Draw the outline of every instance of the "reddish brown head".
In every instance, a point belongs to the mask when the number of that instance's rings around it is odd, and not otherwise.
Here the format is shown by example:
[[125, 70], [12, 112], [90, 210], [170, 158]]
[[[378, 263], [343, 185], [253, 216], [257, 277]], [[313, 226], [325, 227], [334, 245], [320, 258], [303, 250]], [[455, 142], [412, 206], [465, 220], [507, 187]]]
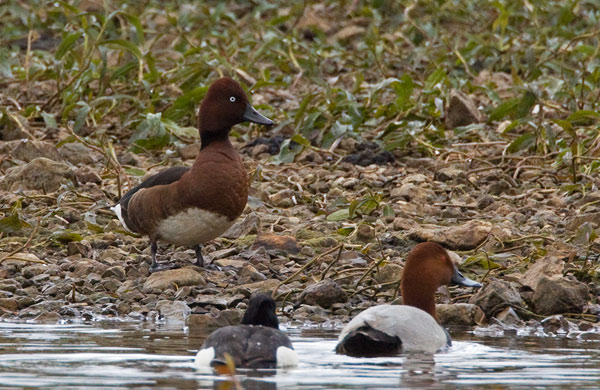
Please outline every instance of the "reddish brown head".
[[458, 270], [456, 266], [452, 261], [447, 251], [438, 244], [430, 242], [417, 244], [408, 254], [405, 264], [402, 277], [402, 295], [404, 304], [413, 306], [421, 309], [427, 312], [438, 320], [435, 309], [435, 292], [440, 286], [452, 283], [475, 287], [481, 287], [481, 284], [464, 277]]
[[224, 77], [214, 82], [210, 87], [200, 106], [198, 125], [202, 142], [203, 148], [214, 139], [223, 138], [227, 137], [232, 126], [247, 121], [267, 125], [273, 125], [272, 121], [258, 113], [250, 104], [246, 95], [239, 83], [229, 77]]

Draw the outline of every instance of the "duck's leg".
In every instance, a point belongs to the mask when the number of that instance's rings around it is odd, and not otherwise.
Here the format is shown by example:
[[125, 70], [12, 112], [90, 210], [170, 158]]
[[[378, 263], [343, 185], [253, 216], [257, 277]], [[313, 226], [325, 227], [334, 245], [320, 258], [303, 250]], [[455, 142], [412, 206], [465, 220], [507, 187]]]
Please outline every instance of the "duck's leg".
[[158, 264], [156, 260], [156, 255], [158, 247], [156, 241], [151, 241], [151, 254], [152, 262], [148, 272], [153, 273], [159, 271], [167, 270], [172, 268], [171, 266], [161, 265]]
[[196, 256], [196, 261], [195, 265], [200, 267], [204, 267], [204, 261], [202, 253], [202, 245], [195, 245], [194, 248]]

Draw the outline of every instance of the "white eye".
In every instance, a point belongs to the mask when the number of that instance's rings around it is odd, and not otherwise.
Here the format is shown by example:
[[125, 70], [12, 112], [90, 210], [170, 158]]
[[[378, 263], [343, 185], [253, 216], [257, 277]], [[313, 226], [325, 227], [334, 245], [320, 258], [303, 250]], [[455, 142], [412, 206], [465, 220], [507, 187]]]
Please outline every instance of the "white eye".
[[231, 103], [232, 101], [232, 103], [236, 101], [236, 98], [233, 96], [232, 95], [229, 99]]

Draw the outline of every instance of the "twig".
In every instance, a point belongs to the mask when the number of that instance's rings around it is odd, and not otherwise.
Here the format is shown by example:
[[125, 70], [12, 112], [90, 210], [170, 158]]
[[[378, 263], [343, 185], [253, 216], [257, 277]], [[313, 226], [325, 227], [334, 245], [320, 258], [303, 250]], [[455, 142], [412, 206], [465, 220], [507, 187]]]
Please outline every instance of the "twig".
[[305, 270], [321, 258], [329, 254], [334, 252], [340, 248], [344, 244], [341, 244], [321, 254], [316, 256], [308, 262], [292, 275], [283, 281], [279, 283], [272, 293], [272, 297], [275, 299], [276, 295], [275, 295], [279, 288], [283, 285], [288, 283], [299, 275], [303, 271]]
[[27, 248], [30, 244], [33, 238], [37, 232], [39, 228], [41, 220], [41, 217], [38, 217], [36, 225], [33, 230], [25, 244], [24, 244], [11, 252], [7, 255], [0, 259], [0, 264], [6, 260], [12, 259], [16, 260], [32, 262], [39, 263], [39, 262], [46, 263], [41, 260], [39, 261], [31, 259], [27, 259], [14, 257], [14, 255]]
[[334, 264], [335, 264], [339, 261], [341, 257], [342, 251], [344, 247], [343, 245], [340, 245], [339, 251], [335, 259], [332, 261], [321, 275], [321, 280], [324, 280], [327, 274]]

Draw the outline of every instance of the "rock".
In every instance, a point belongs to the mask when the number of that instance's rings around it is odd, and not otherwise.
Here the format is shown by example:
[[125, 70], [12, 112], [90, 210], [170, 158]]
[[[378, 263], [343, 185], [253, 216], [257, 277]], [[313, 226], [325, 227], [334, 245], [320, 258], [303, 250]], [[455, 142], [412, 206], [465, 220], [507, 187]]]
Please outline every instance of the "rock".
[[589, 297], [587, 285], [576, 280], [572, 280], [562, 277], [551, 277], [544, 276], [538, 282], [533, 295], [532, 300], [533, 305], [536, 312], [543, 315], [550, 315], [558, 313], [581, 313]]
[[57, 323], [62, 320], [62, 316], [59, 313], [55, 312], [42, 312], [33, 319], [36, 323], [54, 324]]
[[224, 309], [236, 306], [240, 302], [246, 297], [242, 294], [236, 294], [233, 296], [221, 295], [217, 296], [213, 295], [199, 295], [195, 297], [194, 302], [194, 306], [213, 306], [219, 309]]
[[561, 315], [553, 315], [555, 316], [548, 317], [542, 320], [541, 323], [546, 333], [557, 333], [558, 331], [567, 332], [569, 331], [569, 322]]
[[121, 266], [115, 266], [108, 268], [101, 274], [102, 278], [114, 277], [120, 281], [121, 281], [125, 280], [126, 276], [126, 272], [124, 268]]
[[260, 218], [254, 213], [250, 213], [244, 218], [239, 220], [226, 231], [222, 236], [222, 237], [230, 239], [235, 239], [252, 234], [257, 234], [260, 230]]
[[321, 237], [317, 238], [314, 238], [304, 241], [304, 244], [313, 247], [317, 248], [321, 248], [332, 247], [338, 244], [338, 242], [335, 238], [331, 237]]
[[6, 291], [11, 293], [15, 293], [16, 290], [22, 288], [22, 285], [17, 280], [11, 279], [3, 279], [5, 280], [0, 280], [0, 291]]
[[458, 303], [454, 304], [440, 304], [436, 305], [436, 312], [440, 321], [444, 325], [459, 325], [466, 326], [481, 325], [486, 322], [486, 316], [480, 307], [476, 305], [467, 303]]
[[469, 96], [453, 88], [450, 93], [449, 101], [447, 107], [446, 118], [445, 122], [448, 129], [453, 129], [457, 127], [464, 126], [474, 123], [478, 123], [482, 120], [480, 112]]
[[229, 248], [227, 248], [215, 251], [210, 253], [210, 257], [212, 258], [212, 262], [214, 262], [217, 260], [226, 258], [235, 255], [239, 253], [239, 248], [233, 247]]
[[418, 185], [414, 183], [404, 181], [406, 182], [399, 187], [393, 188], [390, 193], [390, 199], [396, 199], [400, 198], [409, 201], [426, 202], [429, 200], [434, 198], [435, 194], [431, 189]]
[[102, 180], [100, 176], [94, 171], [85, 165], [84, 167], [78, 168], [75, 172], [76, 177], [79, 183], [88, 183], [101, 184]]
[[14, 158], [25, 162], [29, 162], [38, 157], [44, 157], [56, 161], [60, 161], [61, 159], [58, 151], [55, 146], [51, 143], [43, 141], [34, 141], [26, 139], [19, 139], [21, 140], [10, 141], [5, 143], [0, 147], [0, 151], [4, 154], [9, 154]]
[[101, 154], [94, 150], [89, 148], [83, 144], [79, 142], [73, 142], [62, 145], [58, 150], [63, 159], [68, 161], [74, 165], [85, 166], [90, 165], [98, 161], [102, 158]]
[[72, 256], [78, 254], [79, 254], [84, 257], [88, 257], [89, 254], [91, 250], [91, 246], [89, 242], [85, 240], [81, 240], [83, 241], [70, 241], [67, 245], [67, 254], [68, 256]]
[[[351, 265], [355, 267], [366, 267], [368, 263], [361, 253], [357, 251], [342, 251], [339, 262], [341, 264], [346, 264]], [[385, 266], [379, 268], [379, 271], [383, 271], [385, 275], [384, 269], [393, 264], [389, 263]]]
[[216, 316], [209, 314], [192, 314], [188, 316], [186, 324], [191, 334], [204, 334], [208, 335], [213, 329], [231, 325], [236, 325], [240, 323], [243, 315], [241, 310], [233, 309], [221, 310]]
[[156, 309], [159, 313], [161, 317], [165, 319], [168, 322], [185, 322], [186, 319], [191, 312], [190, 307], [184, 302], [178, 301], [174, 301], [162, 300], [156, 303]]
[[445, 167], [447, 168], [442, 168], [436, 171], [434, 177], [435, 180], [443, 182], [447, 182], [461, 178], [464, 179], [465, 177], [465, 172], [463, 169], [459, 169], [455, 167]]
[[243, 268], [247, 263], [247, 262], [243, 260], [227, 259], [221, 259], [214, 261], [214, 264], [220, 267], [230, 267], [234, 268], [239, 269]]
[[200, 150], [200, 145], [198, 144], [189, 144], [178, 148], [178, 153], [182, 160], [188, 160], [195, 159], [197, 156]]
[[26, 189], [50, 192], [56, 191], [61, 185], [69, 180], [76, 182], [76, 177], [73, 171], [64, 163], [51, 160], [43, 157], [39, 157], [34, 159], [25, 165], [9, 168], [6, 173], [2, 186], [5, 190], [13, 191], [20, 187]]
[[276, 279], [269, 279], [253, 283], [244, 284], [237, 286], [236, 291], [241, 291], [246, 290], [252, 293], [257, 292], [270, 293], [278, 287], [280, 283], [280, 281]]
[[357, 229], [356, 235], [356, 239], [361, 242], [366, 242], [364, 243], [371, 242], [375, 237], [375, 230], [370, 226], [366, 224], [360, 224]]
[[267, 277], [258, 271], [257, 272], [256, 268], [249, 264], [246, 264], [242, 269], [239, 275], [239, 283], [247, 283], [266, 280]]
[[424, 241], [430, 241], [438, 243], [450, 249], [465, 250], [470, 250], [476, 248], [485, 240], [492, 229], [492, 224], [484, 221], [471, 220], [462, 225], [453, 227], [445, 227], [430, 225], [418, 226], [410, 230], [408, 235], [410, 239], [421, 242]]
[[324, 308], [328, 308], [335, 303], [343, 303], [347, 301], [347, 296], [343, 289], [334, 281], [330, 279], [326, 279], [306, 287], [300, 298], [303, 303], [310, 305], [318, 305]]
[[520, 318], [517, 314], [512, 307], [506, 307], [496, 315], [496, 318], [504, 324], [510, 326], [522, 326], [524, 322]]
[[564, 262], [560, 256], [555, 256], [550, 254], [547, 256], [539, 259], [519, 278], [519, 282], [523, 285], [529, 287], [535, 291], [540, 280], [544, 277], [549, 277], [562, 276], [564, 269]]
[[394, 282], [394, 281], [399, 282], [403, 271], [403, 267], [401, 265], [392, 263], [388, 263], [382, 267], [379, 267], [377, 271], [374, 276], [376, 281], [381, 284], [385, 283]]
[[267, 234], [263, 234], [258, 236], [253, 244], [253, 248], [259, 247], [263, 247], [268, 250], [273, 249], [280, 250], [289, 253], [298, 253], [301, 248], [298, 243], [295, 237], [290, 235], [281, 235]]
[[484, 288], [478, 291], [469, 301], [470, 303], [478, 305], [484, 312], [489, 319], [501, 310], [508, 306], [512, 305], [521, 306], [521, 298], [516, 288], [512, 285], [510, 283], [493, 278], [489, 278], [487, 283]]
[[207, 284], [201, 273], [197, 271], [194, 267], [185, 267], [183, 268], [155, 272], [148, 278], [144, 284], [144, 290], [150, 290], [154, 289], [165, 290], [170, 288], [175, 289], [178, 287], [187, 286], [203, 286]]
[[290, 189], [286, 189], [278, 191], [274, 194], [269, 196], [269, 201], [272, 205], [276, 207], [285, 208], [293, 206], [292, 197], [294, 195], [294, 191]]
[[0, 310], [15, 312], [18, 310], [18, 303], [16, 299], [12, 298], [0, 298]]

